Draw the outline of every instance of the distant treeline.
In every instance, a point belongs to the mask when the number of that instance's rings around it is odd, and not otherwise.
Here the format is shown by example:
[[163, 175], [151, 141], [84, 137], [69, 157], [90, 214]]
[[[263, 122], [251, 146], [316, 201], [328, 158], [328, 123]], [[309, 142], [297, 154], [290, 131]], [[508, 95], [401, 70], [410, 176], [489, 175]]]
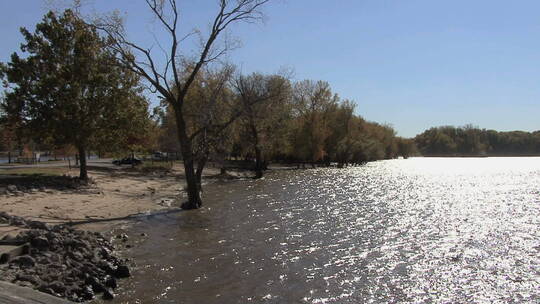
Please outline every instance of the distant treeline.
[[530, 132], [518, 131], [504, 132], [482, 129], [468, 125], [461, 127], [447, 126], [438, 127], [429, 129], [415, 137], [415, 142], [421, 154], [425, 156], [519, 156], [540, 155], [540, 131]]

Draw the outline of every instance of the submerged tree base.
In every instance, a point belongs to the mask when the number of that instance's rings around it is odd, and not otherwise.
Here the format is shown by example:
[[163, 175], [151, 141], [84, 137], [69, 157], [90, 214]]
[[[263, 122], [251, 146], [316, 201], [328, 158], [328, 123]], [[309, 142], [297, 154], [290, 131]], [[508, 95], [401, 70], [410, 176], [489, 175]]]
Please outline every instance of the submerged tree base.
[[181, 204], [181, 208], [184, 210], [193, 210], [198, 209], [202, 207], [202, 202], [196, 203], [188, 201], [185, 202]]

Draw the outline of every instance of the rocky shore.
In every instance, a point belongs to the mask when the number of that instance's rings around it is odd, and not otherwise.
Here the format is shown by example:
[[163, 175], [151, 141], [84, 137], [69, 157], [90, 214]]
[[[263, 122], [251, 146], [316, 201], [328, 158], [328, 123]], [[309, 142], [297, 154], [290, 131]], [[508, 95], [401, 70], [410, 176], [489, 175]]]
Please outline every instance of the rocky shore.
[[17, 254], [11, 255], [6, 253], [0, 256], [0, 279], [15, 284], [36, 289], [40, 291], [76, 302], [88, 301], [100, 294], [103, 299], [112, 299], [114, 295], [114, 290], [117, 286], [117, 279], [129, 277], [130, 271], [124, 260], [114, 255], [113, 246], [101, 233], [79, 230], [63, 225], [50, 226], [42, 222], [36, 221], [28, 221], [21, 217], [10, 215], [4, 212], [0, 212], [0, 223], [24, 229], [16, 236], [7, 235], [0, 241], [0, 245], [14, 247]]
[[27, 194], [57, 190], [59, 191], [70, 190], [74, 190], [78, 189], [83, 190], [91, 188], [92, 182], [83, 182], [78, 179], [78, 177], [64, 175], [62, 176], [29, 176], [21, 177], [17, 176], [13, 177], [3, 177], [0, 181], [0, 195], [15, 196]]

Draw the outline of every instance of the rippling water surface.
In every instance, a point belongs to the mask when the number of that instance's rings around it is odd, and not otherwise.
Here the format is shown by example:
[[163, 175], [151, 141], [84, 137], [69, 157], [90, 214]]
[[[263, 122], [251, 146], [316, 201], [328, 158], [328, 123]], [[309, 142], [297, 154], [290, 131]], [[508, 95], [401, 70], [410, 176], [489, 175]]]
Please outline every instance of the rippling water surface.
[[332, 303], [507, 303], [540, 302], [540, 158], [415, 158], [406, 160], [382, 161], [348, 169], [320, 169], [271, 172], [262, 180], [235, 181], [209, 186], [205, 191], [206, 206], [203, 210], [186, 212], [173, 216], [154, 218], [136, 225], [133, 234], [145, 232], [150, 236], [131, 251], [138, 266], [115, 302], [137, 303]]

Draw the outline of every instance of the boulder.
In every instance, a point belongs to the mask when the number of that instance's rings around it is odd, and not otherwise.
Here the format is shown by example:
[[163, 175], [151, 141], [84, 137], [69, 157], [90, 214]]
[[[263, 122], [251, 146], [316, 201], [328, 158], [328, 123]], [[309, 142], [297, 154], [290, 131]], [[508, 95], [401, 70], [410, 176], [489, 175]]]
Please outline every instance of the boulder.
[[93, 299], [95, 295], [91, 287], [89, 286], [85, 286], [79, 290], [78, 291], [77, 293], [78, 297], [85, 301]]
[[66, 286], [62, 283], [58, 281], [54, 281], [48, 285], [48, 288], [52, 289], [55, 293], [62, 294], [66, 291]]
[[37, 275], [33, 275], [27, 274], [22, 273], [17, 275], [16, 280], [19, 281], [29, 282], [36, 285], [40, 283], [39, 277]]
[[106, 276], [104, 280], [105, 286], [115, 289], [117, 288], [117, 282], [115, 278], [110, 276]]
[[27, 225], [26, 221], [22, 218], [13, 216], [11, 219], [10, 224], [16, 226], [25, 226]]
[[93, 292], [97, 293], [102, 292], [106, 289], [105, 288], [97, 278], [93, 276], [89, 276], [85, 281], [86, 284], [92, 287]]
[[16, 257], [12, 259], [11, 258], [10, 264], [14, 264], [19, 266], [20, 267], [31, 267], [35, 266], [36, 263], [34, 258], [28, 255], [23, 255], [21, 256]]
[[27, 223], [27, 226], [32, 229], [38, 229], [49, 230], [49, 228], [47, 224], [42, 222], [36, 221], [31, 221]]
[[50, 245], [48, 239], [44, 237], [40, 236], [32, 239], [30, 243], [32, 247], [36, 248], [40, 250], [46, 250], [48, 249]]
[[118, 278], [126, 278], [131, 276], [130, 271], [128, 267], [129, 266], [123, 265], [119, 265], [116, 270], [114, 275]]
[[114, 299], [114, 294], [112, 290], [110, 289], [105, 289], [103, 292], [103, 296], [102, 296], [104, 300], [110, 300]]

